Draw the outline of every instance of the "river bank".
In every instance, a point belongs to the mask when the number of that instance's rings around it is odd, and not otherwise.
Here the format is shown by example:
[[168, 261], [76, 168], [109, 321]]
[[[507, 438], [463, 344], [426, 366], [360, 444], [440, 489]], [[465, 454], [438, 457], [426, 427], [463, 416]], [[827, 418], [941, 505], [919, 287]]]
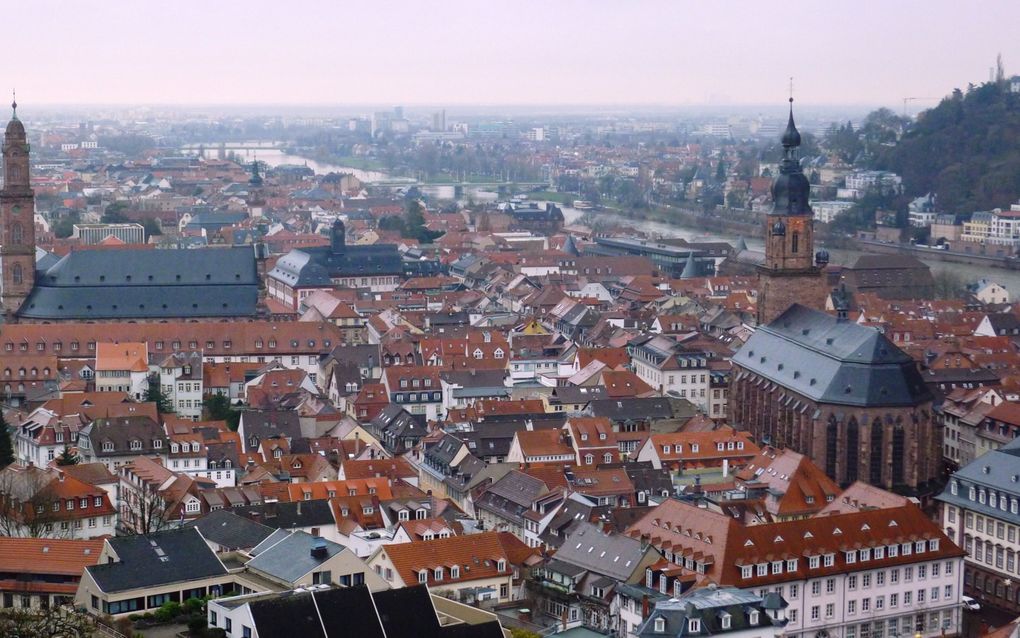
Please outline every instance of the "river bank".
[[[680, 238], [693, 242], [704, 241], [723, 241], [735, 245], [741, 238], [751, 250], [764, 250], [763, 234], [764, 224], [735, 223], [731, 220], [720, 221], [698, 214], [672, 214], [668, 221], [657, 221], [649, 219], [636, 219], [618, 212], [597, 211], [593, 214], [612, 223], [631, 227], [640, 232], [661, 237]], [[932, 251], [932, 254], [922, 252], [913, 255], [931, 268], [933, 275], [947, 273], [951, 276], [960, 277], [968, 284], [985, 278], [993, 280], [1005, 287], [1015, 299], [1020, 297], [1020, 271], [991, 266], [983, 263], [945, 261], [942, 251]], [[820, 233], [817, 246], [830, 252], [830, 263], [834, 265], [850, 266], [863, 254], [903, 254], [896, 244], [884, 244], [885, 250], [879, 251], [848, 236], [834, 237]], [[567, 224], [576, 222], [587, 212], [561, 206]]]

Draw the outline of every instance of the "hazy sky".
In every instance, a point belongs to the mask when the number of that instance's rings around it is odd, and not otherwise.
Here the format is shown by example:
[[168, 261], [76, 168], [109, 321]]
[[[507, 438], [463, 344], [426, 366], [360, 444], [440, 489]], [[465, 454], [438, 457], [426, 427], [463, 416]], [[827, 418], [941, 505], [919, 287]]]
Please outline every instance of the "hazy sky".
[[900, 108], [905, 96], [938, 97], [957, 87], [986, 80], [997, 53], [1002, 52], [1007, 71], [1020, 72], [1020, 0], [969, 3], [961, 0], [828, 1], [534, 0], [351, 1], [343, 0], [19, 0], [3, 31], [0, 85], [16, 87], [21, 104], [161, 103], [470, 104], [763, 104], [785, 100], [789, 75], [795, 77], [795, 96], [805, 104], [883, 104]]

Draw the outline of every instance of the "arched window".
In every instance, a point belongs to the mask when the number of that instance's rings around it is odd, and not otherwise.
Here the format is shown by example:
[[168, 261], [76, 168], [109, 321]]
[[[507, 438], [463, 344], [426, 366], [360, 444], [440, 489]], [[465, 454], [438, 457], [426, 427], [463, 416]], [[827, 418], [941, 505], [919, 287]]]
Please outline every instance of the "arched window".
[[11, 228], [11, 242], [16, 245], [23, 243], [23, 229], [20, 223], [14, 223]]
[[893, 429], [892, 452], [891, 456], [892, 464], [892, 486], [904, 484], [904, 466], [905, 444], [905, 433], [902, 423], [898, 421]]
[[799, 232], [793, 232], [791, 236], [791, 253], [798, 253], [799, 249]]
[[846, 435], [846, 483], [852, 483], [859, 479], [859, 462], [860, 446], [859, 425], [856, 418], [852, 417], [848, 423]]
[[869, 478], [872, 485], [878, 486], [882, 484], [883, 446], [883, 430], [881, 421], [877, 417], [871, 425], [870, 434], [870, 467]]
[[826, 474], [830, 477], [835, 478], [836, 474], [836, 464], [838, 437], [838, 426], [835, 416], [830, 416], [828, 422], [826, 430]]
[[19, 285], [23, 283], [23, 272], [21, 264], [14, 264], [12, 271], [12, 283], [15, 285]]

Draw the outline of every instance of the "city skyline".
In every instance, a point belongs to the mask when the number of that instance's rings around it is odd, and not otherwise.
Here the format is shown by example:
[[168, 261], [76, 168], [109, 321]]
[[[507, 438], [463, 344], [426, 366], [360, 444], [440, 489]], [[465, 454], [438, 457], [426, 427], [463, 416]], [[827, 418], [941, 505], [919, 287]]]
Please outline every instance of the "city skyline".
[[882, 105], [899, 108], [904, 98], [918, 98], [913, 107], [929, 106], [955, 88], [984, 82], [1001, 52], [1008, 72], [1020, 59], [1020, 48], [1008, 27], [1020, 17], [1019, 5], [1002, 2], [980, 12], [952, 2], [909, 2], [873, 7], [848, 2], [821, 6], [795, 2], [781, 12], [744, 2], [723, 7], [648, 1], [619, 5], [610, 2], [494, 3], [479, 6], [458, 0], [426, 8], [406, 2], [337, 5], [310, 0], [283, 4], [255, 0], [206, 6], [186, 2], [179, 11], [165, 13], [160, 5], [86, 2], [70, 6], [47, 1], [22, 6], [21, 28], [6, 35], [8, 51], [28, 50], [26, 63], [10, 66], [4, 78], [26, 103], [38, 105], [78, 104], [285, 105], [376, 104], [647, 106], [756, 105], [784, 101], [792, 75], [798, 102], [810, 105]]

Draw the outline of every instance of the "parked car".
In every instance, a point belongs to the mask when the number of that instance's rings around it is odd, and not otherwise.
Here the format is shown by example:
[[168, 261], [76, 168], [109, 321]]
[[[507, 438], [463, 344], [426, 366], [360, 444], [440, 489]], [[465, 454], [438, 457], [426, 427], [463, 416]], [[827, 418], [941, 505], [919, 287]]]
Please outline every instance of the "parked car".
[[963, 607], [968, 610], [973, 611], [979, 611], [981, 608], [980, 604], [973, 598], [968, 596], [962, 596], [961, 599]]

